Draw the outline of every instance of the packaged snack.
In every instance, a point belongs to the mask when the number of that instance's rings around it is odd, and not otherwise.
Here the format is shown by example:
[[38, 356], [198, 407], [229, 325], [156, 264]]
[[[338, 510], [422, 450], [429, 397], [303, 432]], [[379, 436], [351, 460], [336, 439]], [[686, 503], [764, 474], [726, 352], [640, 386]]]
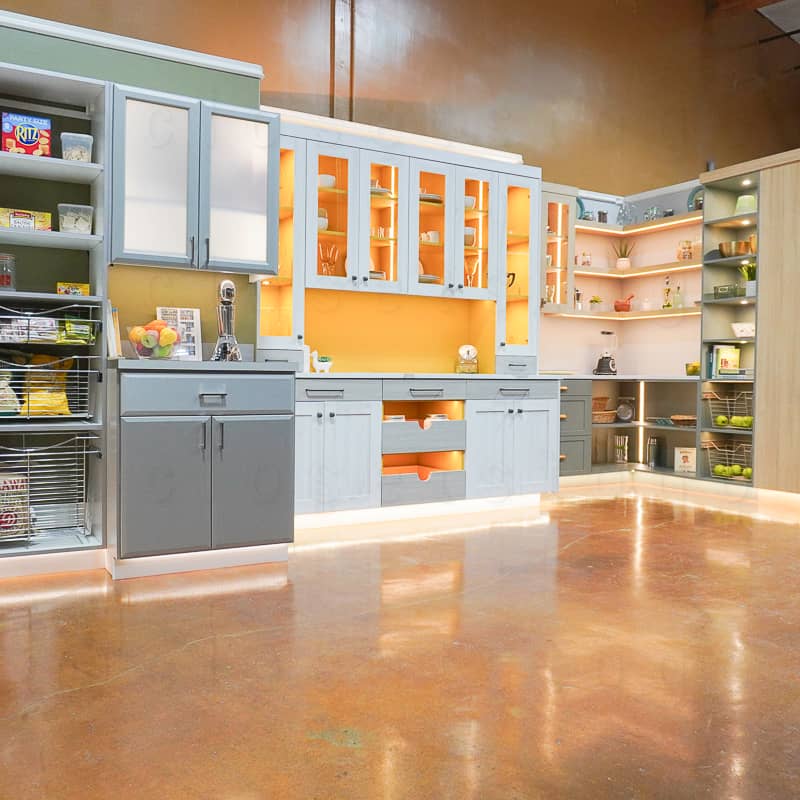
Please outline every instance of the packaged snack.
[[50, 231], [52, 216], [49, 212], [40, 212], [27, 210], [4, 208], [0, 207], [0, 228], [31, 230]]
[[21, 408], [16, 394], [11, 386], [12, 376], [11, 372], [3, 369], [0, 373], [0, 416], [18, 416]]
[[66, 389], [68, 372], [72, 367], [73, 363], [72, 359], [63, 359], [54, 361], [52, 356], [44, 355], [34, 355], [30, 360], [29, 365], [37, 368], [26, 374], [21, 412], [23, 416], [68, 416], [72, 414], [69, 406]]
[[26, 115], [13, 112], [2, 112], [2, 150], [7, 152], [40, 156], [51, 156], [51, 119]]
[[30, 498], [28, 476], [23, 472], [1, 472], [0, 477], [0, 539], [17, 537], [28, 534], [30, 526], [29, 506]]
[[57, 282], [56, 291], [58, 295], [65, 295], [78, 296], [76, 295], [86, 296], [90, 296], [90, 284], [69, 282]]

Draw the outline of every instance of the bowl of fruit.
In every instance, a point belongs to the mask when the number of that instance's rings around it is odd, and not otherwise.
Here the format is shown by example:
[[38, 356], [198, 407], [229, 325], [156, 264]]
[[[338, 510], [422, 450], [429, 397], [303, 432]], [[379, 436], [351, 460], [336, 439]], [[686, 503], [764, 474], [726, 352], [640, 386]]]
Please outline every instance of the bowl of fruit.
[[128, 337], [138, 358], [143, 359], [168, 359], [172, 357], [175, 345], [180, 344], [180, 335], [178, 331], [162, 320], [154, 320], [144, 325], [139, 325], [128, 328]]

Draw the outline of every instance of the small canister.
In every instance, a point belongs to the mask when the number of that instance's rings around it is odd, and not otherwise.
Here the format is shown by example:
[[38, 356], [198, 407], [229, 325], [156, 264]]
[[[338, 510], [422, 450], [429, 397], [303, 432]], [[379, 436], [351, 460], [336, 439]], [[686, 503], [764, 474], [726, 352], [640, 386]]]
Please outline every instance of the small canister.
[[654, 436], [650, 436], [647, 440], [646, 450], [648, 467], [652, 469], [658, 466], [659, 448], [659, 439]]
[[0, 290], [9, 291], [16, 291], [15, 270], [15, 257], [10, 254], [0, 253]]

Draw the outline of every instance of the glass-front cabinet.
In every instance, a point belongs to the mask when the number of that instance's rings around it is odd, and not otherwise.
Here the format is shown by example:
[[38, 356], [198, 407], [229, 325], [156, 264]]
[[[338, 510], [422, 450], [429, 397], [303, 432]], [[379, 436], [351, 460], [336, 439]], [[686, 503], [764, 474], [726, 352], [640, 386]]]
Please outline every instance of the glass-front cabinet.
[[542, 200], [542, 215], [544, 243], [542, 269], [542, 297], [545, 309], [555, 310], [555, 307], [571, 307], [574, 289], [574, 276], [573, 272], [574, 246], [575, 198], [567, 195], [543, 193]]
[[457, 171], [458, 196], [456, 201], [461, 209], [456, 229], [453, 234], [456, 246], [455, 273], [456, 292], [458, 296], [479, 299], [487, 299], [496, 296], [495, 282], [496, 220], [495, 198], [497, 177], [493, 173], [459, 167]]
[[502, 206], [501, 210], [500, 241], [502, 252], [501, 263], [505, 264], [505, 299], [498, 311], [498, 354], [505, 355], [535, 355], [538, 337], [539, 292], [538, 253], [538, 181], [530, 178], [502, 175], [500, 179], [499, 199]]
[[278, 200], [276, 192], [270, 190], [270, 175], [278, 169], [279, 149], [277, 126], [270, 131], [276, 117], [258, 112], [203, 102], [202, 106], [201, 149], [200, 196], [200, 238], [201, 252], [199, 264], [202, 268], [236, 271], [269, 271], [269, 265], [277, 265], [277, 240]]
[[203, 102], [194, 99], [118, 86], [114, 88], [112, 262], [146, 264], [157, 266], [218, 269], [223, 271], [274, 274], [277, 270], [277, 191], [279, 116], [254, 110]]
[[355, 148], [311, 141], [307, 144], [306, 219], [307, 228], [306, 263], [307, 286], [312, 288], [357, 289], [359, 278], [357, 177], [359, 162], [359, 150]]
[[275, 348], [280, 349], [295, 348], [303, 343], [304, 317], [304, 282], [305, 228], [304, 224], [305, 204], [306, 140], [281, 135], [279, 156], [278, 229], [278, 271], [276, 276], [259, 275], [259, 348]]
[[409, 184], [409, 159], [404, 156], [398, 156], [367, 150], [360, 150], [359, 187], [360, 212], [359, 221], [359, 276], [361, 285], [374, 292], [405, 292], [408, 272], [409, 230], [408, 224], [409, 208], [408, 188]]
[[450, 295], [455, 287], [453, 264], [455, 256], [455, 244], [452, 238], [455, 220], [455, 209], [454, 194], [456, 186], [455, 167], [438, 162], [412, 159], [411, 164], [410, 190], [411, 194], [410, 234], [409, 293], [438, 296]]

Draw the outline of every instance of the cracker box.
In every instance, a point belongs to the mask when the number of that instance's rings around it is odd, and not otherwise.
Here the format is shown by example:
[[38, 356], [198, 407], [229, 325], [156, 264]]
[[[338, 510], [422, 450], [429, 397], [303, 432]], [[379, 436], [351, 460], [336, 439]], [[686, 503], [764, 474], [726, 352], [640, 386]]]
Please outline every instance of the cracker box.
[[32, 116], [11, 112], [2, 112], [2, 150], [7, 152], [40, 156], [51, 156], [51, 120], [47, 118]]
[[0, 228], [28, 230], [47, 231], [51, 231], [52, 215], [48, 212], [40, 212], [20, 209], [0, 208]]
[[65, 282], [57, 282], [56, 289], [58, 295], [86, 296], [90, 295], [90, 284], [85, 283]]

